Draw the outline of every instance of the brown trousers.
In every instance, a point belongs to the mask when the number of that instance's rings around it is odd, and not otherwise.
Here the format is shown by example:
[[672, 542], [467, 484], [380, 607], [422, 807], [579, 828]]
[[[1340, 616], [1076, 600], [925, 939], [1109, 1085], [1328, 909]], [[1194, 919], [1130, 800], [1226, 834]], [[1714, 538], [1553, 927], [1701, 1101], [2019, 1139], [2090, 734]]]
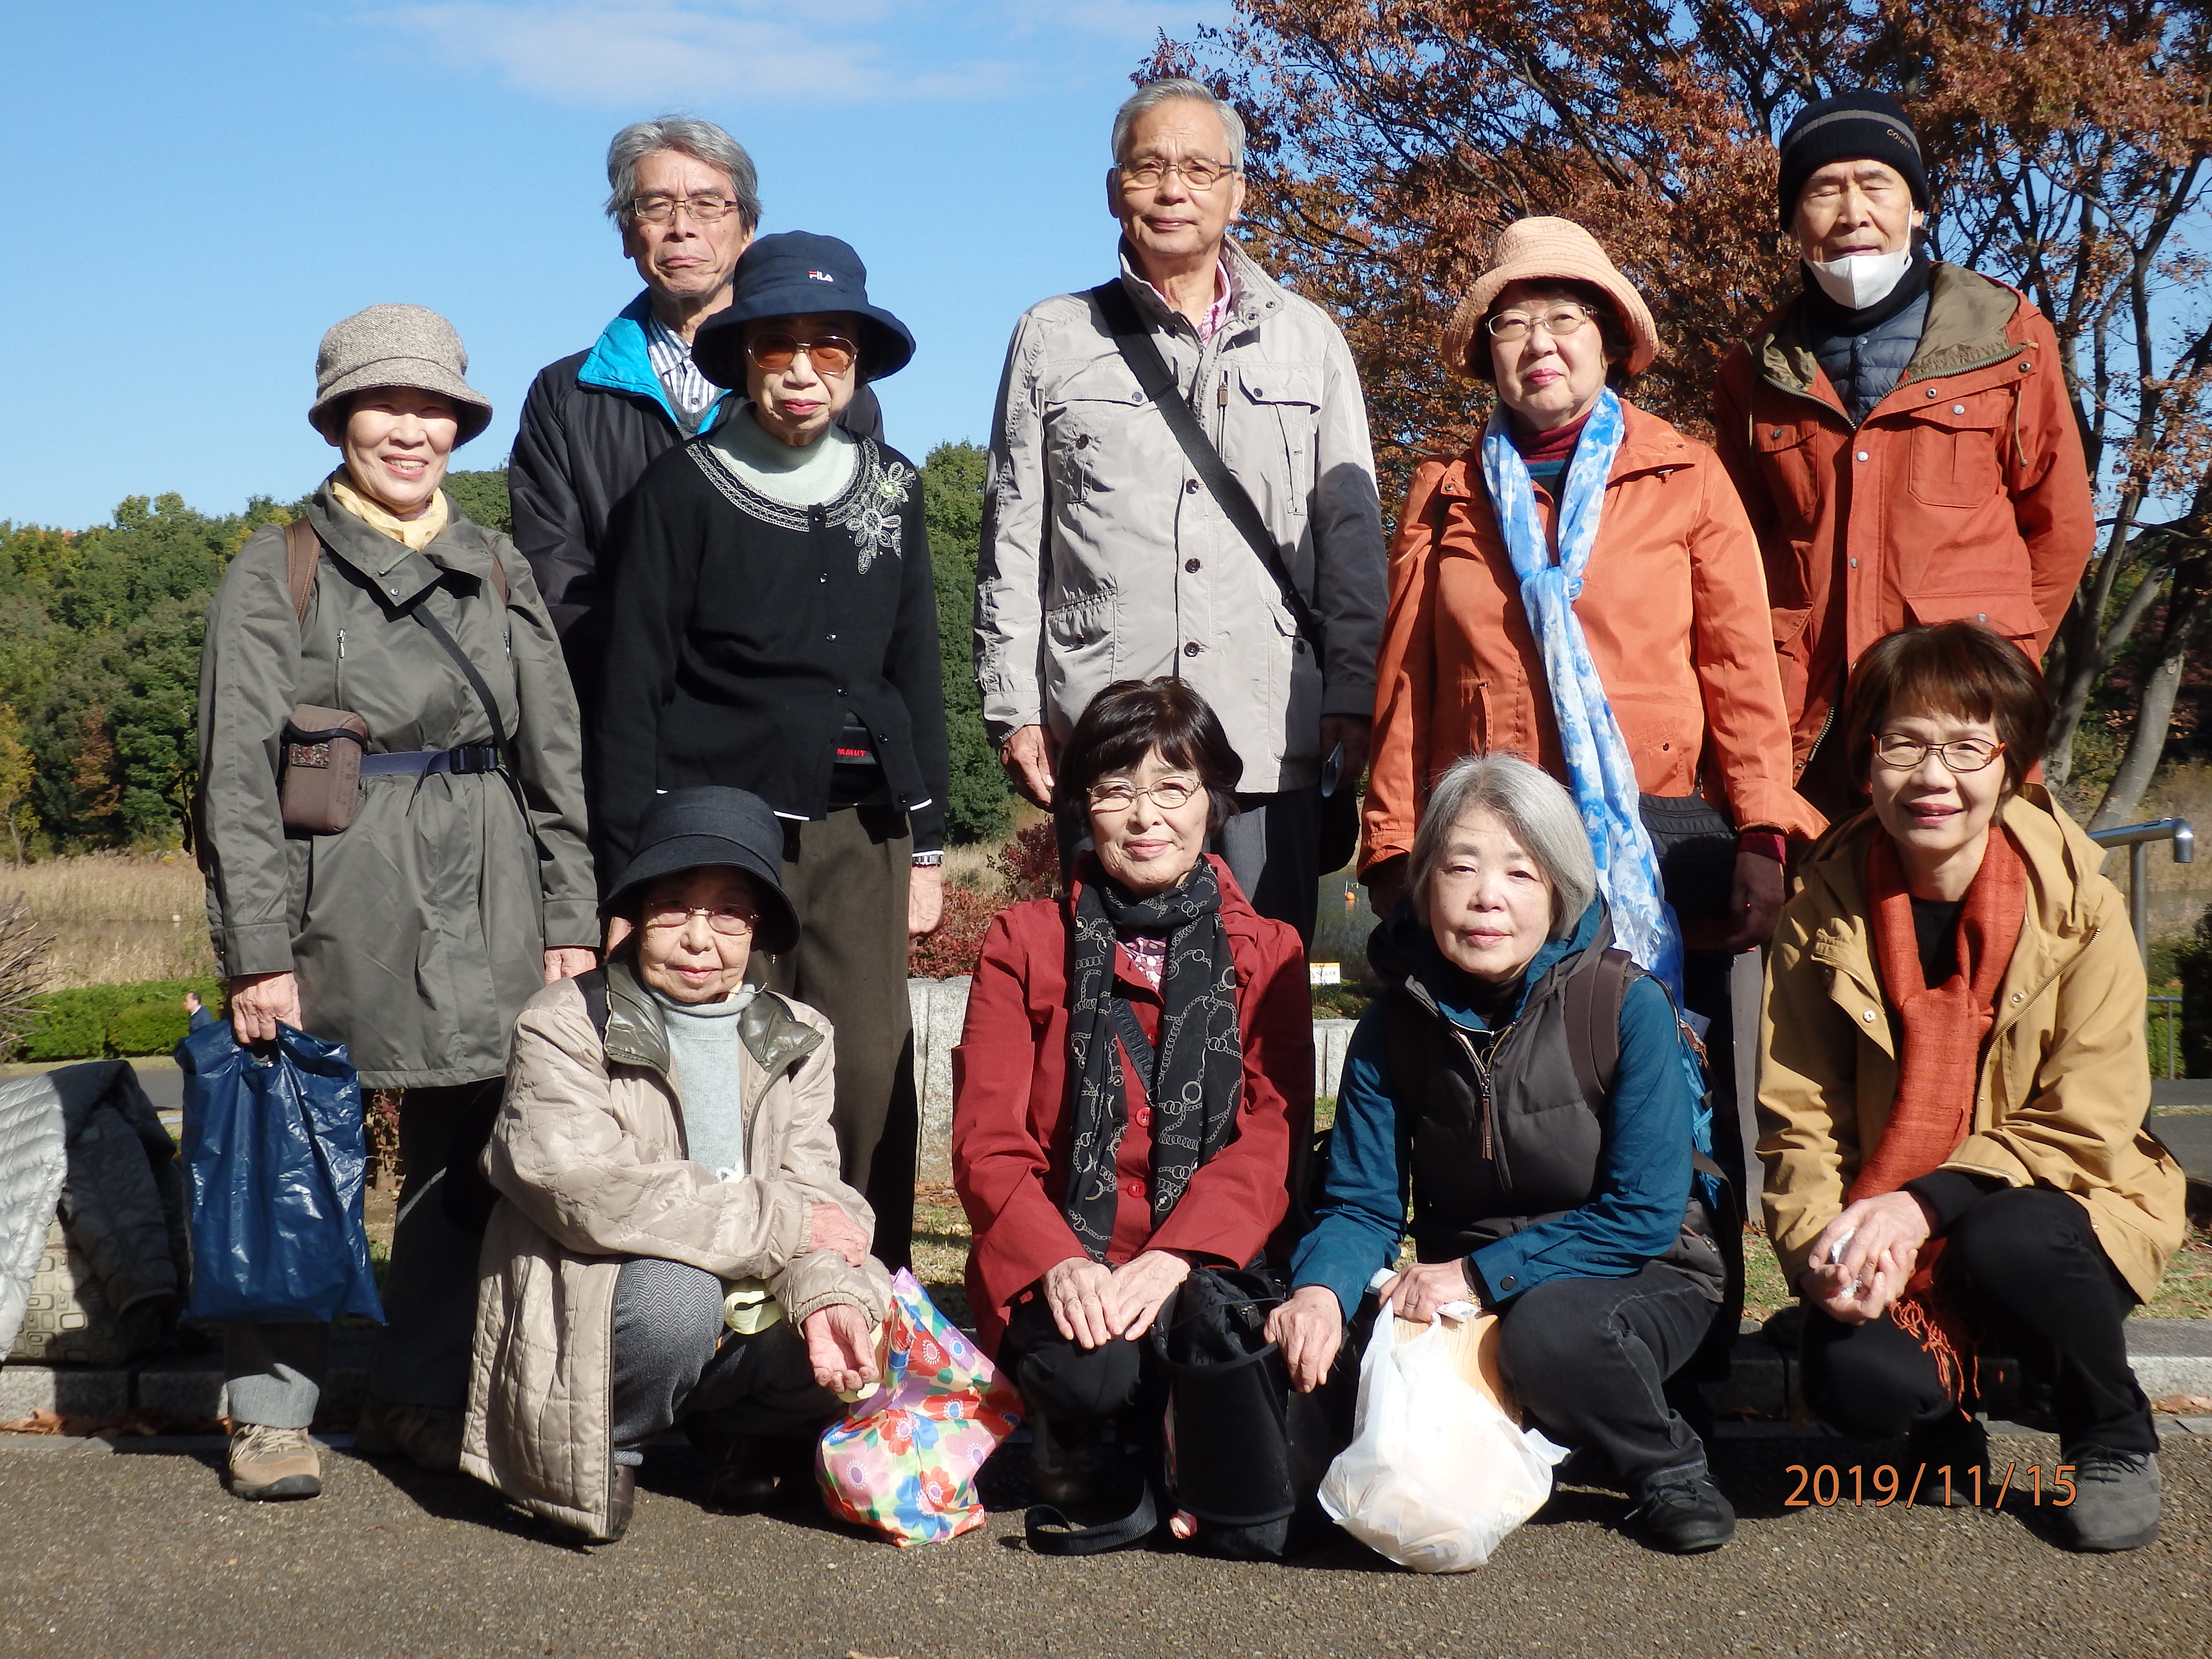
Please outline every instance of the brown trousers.
[[822, 821], [786, 822], [781, 881], [801, 920], [796, 948], [771, 958], [764, 978], [769, 988], [811, 1006], [829, 1018], [835, 1030], [836, 1093], [833, 1118], [845, 1181], [866, 1196], [877, 1218], [873, 1254], [893, 1271], [910, 1264], [913, 1196], [919, 1128], [909, 1009], [907, 924], [912, 842], [901, 814], [893, 810], [865, 806], [835, 809]]

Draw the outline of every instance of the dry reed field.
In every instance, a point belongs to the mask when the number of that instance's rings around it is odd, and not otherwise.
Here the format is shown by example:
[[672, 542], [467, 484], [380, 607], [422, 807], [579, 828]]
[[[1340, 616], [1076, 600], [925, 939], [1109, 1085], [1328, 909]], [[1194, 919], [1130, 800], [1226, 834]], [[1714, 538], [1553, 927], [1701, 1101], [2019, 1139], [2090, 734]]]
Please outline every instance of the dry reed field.
[[137, 855], [103, 854], [51, 859], [0, 869], [0, 895], [25, 894], [32, 914], [56, 935], [48, 959], [47, 989], [212, 975], [214, 968], [206, 932], [203, 882], [192, 860], [184, 854]]

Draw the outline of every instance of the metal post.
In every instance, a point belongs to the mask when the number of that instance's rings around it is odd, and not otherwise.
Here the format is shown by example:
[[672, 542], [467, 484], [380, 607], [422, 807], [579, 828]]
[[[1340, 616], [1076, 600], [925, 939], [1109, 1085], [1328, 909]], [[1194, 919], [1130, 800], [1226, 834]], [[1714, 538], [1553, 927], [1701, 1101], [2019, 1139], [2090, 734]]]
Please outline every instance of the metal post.
[[2174, 863], [2194, 862], [2193, 828], [2187, 819], [2167, 818], [2151, 822], [2087, 832], [2090, 841], [2106, 848], [2124, 845], [2129, 849], [2130, 915], [2142, 962], [2148, 967], [2148, 847], [2154, 842], [2169, 842]]

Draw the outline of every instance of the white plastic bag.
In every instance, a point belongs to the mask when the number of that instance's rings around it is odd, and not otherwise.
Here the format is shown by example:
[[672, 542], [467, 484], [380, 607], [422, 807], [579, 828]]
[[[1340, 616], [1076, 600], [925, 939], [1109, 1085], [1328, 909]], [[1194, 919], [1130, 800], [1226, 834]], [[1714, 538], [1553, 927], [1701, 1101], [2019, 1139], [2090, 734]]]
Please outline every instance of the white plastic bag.
[[1567, 1454], [1540, 1434], [1519, 1428], [1488, 1394], [1468, 1382], [1455, 1360], [1455, 1333], [1441, 1319], [1401, 1342], [1396, 1318], [1386, 1308], [1377, 1319], [1362, 1361], [1354, 1440], [1333, 1462], [1318, 1492], [1322, 1508], [1346, 1531], [1391, 1560], [1418, 1571], [1463, 1571], [1482, 1565], [1502, 1540], [1546, 1503], [1553, 1486], [1553, 1467]]

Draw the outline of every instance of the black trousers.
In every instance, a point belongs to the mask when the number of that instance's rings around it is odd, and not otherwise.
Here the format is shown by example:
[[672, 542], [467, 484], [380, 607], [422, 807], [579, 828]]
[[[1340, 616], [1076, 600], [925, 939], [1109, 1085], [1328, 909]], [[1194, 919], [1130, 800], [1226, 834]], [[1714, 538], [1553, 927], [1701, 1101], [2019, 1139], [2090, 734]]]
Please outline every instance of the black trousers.
[[[2155, 1452], [2158, 1442], [2151, 1413], [2127, 1359], [2124, 1322], [2136, 1299], [2100, 1246], [2082, 1206], [2063, 1193], [2033, 1188], [2002, 1189], [1984, 1196], [1951, 1226], [1937, 1270], [1940, 1287], [1965, 1304], [1998, 1346], [2051, 1388], [2063, 1446], [2097, 1445], [2130, 1453]], [[1954, 1415], [1959, 1408], [1941, 1385], [1934, 1359], [1887, 1314], [1860, 1327], [1844, 1325], [1808, 1304], [1805, 1310], [1804, 1374], [1807, 1401], [1820, 1416], [1847, 1433], [1869, 1438], [1893, 1438]]]
[[1079, 1438], [1102, 1421], [1144, 1407], [1156, 1418], [1165, 1407], [1165, 1381], [1148, 1340], [1113, 1339], [1098, 1347], [1087, 1349], [1060, 1334], [1042, 1292], [1013, 1308], [1000, 1348], [1001, 1368], [1014, 1380], [1030, 1408], [1042, 1413], [1054, 1425], [1054, 1435], [1064, 1441]]
[[1697, 1433], [1665, 1398], [1665, 1382], [1698, 1351], [1720, 1310], [1692, 1279], [1656, 1261], [1626, 1279], [1569, 1278], [1549, 1280], [1518, 1296], [1501, 1311], [1499, 1369], [1524, 1410], [1547, 1437], [1571, 1449], [1593, 1449], [1605, 1455], [1633, 1490], [1660, 1476], [1701, 1474], [1706, 1469], [1705, 1450]]
[[405, 1173], [398, 1207], [390, 1262], [382, 1297], [387, 1323], [379, 1340], [368, 1392], [390, 1403], [461, 1410], [466, 1407], [481, 1239], [497, 1195], [477, 1168], [505, 1090], [503, 1078], [468, 1084], [404, 1091], [399, 1110], [400, 1153]]
[[816, 1383], [803, 1336], [787, 1318], [751, 1336], [728, 1330], [723, 1321], [724, 1285], [717, 1277], [696, 1267], [659, 1258], [633, 1257], [623, 1262], [616, 1291], [611, 1393], [612, 1438], [617, 1461], [636, 1462], [651, 1438], [686, 1419], [731, 1437], [768, 1437], [818, 1431], [844, 1409], [835, 1395]]

